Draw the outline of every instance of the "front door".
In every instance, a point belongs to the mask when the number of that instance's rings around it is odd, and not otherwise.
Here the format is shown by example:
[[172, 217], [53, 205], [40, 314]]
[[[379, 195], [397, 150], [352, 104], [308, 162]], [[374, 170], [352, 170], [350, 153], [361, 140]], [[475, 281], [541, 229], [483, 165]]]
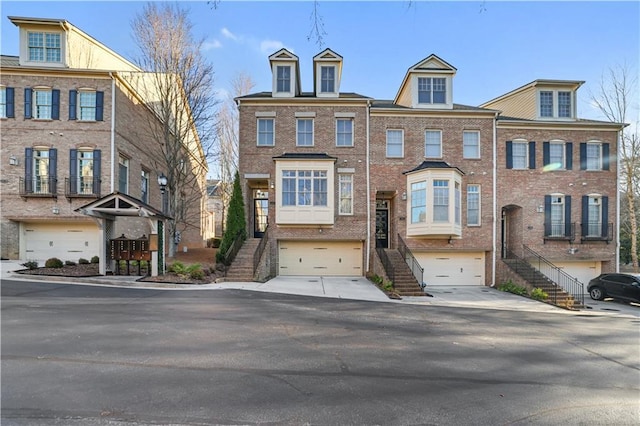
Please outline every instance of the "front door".
[[256, 190], [254, 197], [254, 238], [262, 238], [266, 230], [268, 222], [268, 192], [264, 191]]
[[376, 248], [389, 248], [388, 229], [388, 210], [376, 209]]

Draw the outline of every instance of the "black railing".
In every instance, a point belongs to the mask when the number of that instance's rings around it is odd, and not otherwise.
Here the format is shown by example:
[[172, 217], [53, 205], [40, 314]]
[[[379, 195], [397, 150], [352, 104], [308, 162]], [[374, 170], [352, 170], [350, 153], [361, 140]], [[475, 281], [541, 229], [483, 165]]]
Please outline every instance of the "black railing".
[[544, 292], [548, 295], [547, 301], [554, 305], [558, 305], [558, 294], [560, 287], [549, 279], [543, 274], [535, 269], [529, 262], [521, 257], [522, 256], [507, 249], [505, 249], [506, 258], [509, 259], [509, 267], [522, 277], [526, 279], [529, 283], [535, 287], [537, 283], [532, 281], [535, 280], [535, 276], [538, 275], [550, 284], [550, 286], [545, 286]]
[[542, 256], [523, 244], [523, 257], [527, 262], [550, 280], [572, 296], [577, 303], [578, 301], [580, 305], [584, 305], [584, 285], [575, 278], [571, 276]]
[[377, 253], [382, 263], [387, 276], [392, 283], [395, 283], [395, 269], [392, 262], [390, 261], [384, 248], [376, 248]]
[[566, 224], [562, 223], [551, 223], [545, 230], [544, 241], [552, 240], [567, 241], [574, 241], [576, 232], [575, 233], [576, 224], [574, 223], [569, 224], [569, 233], [567, 234]]
[[28, 179], [23, 177], [19, 178], [19, 191], [21, 196], [26, 197], [57, 197], [57, 178], [53, 177], [32, 177]]
[[265, 249], [268, 242], [268, 237], [269, 227], [268, 224], [264, 231], [264, 233], [254, 253], [253, 258], [253, 270], [254, 278], [256, 273], [261, 259]]
[[242, 246], [245, 239], [245, 234], [243, 230], [240, 230], [236, 235], [232, 244], [224, 255], [223, 262], [227, 266], [231, 264], [235, 258], [238, 252]]
[[65, 196], [68, 198], [81, 198], [85, 197], [87, 198], [100, 197], [100, 188], [101, 180], [97, 177], [71, 177], [69, 178], [65, 178]]
[[606, 225], [606, 229], [603, 229], [603, 224], [600, 222], [594, 222], [590, 223], [585, 223], [581, 224], [581, 241], [606, 241], [607, 243], [613, 240], [613, 223], [609, 223]]
[[424, 268], [422, 268], [404, 241], [398, 233], [398, 250], [404, 259], [411, 270], [413, 275], [417, 281], [420, 286], [424, 289], [425, 285], [423, 281]]

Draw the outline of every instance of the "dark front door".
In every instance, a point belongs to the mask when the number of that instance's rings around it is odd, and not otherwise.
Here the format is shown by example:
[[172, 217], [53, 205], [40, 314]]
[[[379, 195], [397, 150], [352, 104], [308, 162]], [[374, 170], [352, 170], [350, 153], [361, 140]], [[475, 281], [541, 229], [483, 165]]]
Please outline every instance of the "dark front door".
[[376, 248], [389, 248], [388, 231], [388, 210], [384, 210], [378, 209], [376, 212]]
[[268, 222], [268, 198], [254, 198], [254, 238], [262, 238], [266, 230]]

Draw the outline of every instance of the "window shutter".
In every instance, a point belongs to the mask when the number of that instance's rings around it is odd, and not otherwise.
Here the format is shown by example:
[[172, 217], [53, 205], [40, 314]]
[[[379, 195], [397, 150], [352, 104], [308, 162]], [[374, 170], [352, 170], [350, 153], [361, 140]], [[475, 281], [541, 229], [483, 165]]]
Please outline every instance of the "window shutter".
[[69, 93], [69, 120], [76, 120], [77, 118], [77, 91], [75, 90], [70, 90]]
[[587, 152], [586, 154], [587, 148], [587, 144], [585, 143], [580, 143], [580, 170], [586, 170], [587, 168]]
[[101, 173], [101, 150], [93, 150], [93, 187], [94, 195], [100, 195]]
[[69, 194], [77, 194], [78, 191], [77, 186], [78, 180], [78, 176], [77, 149], [70, 149], [70, 167], [69, 190]]
[[535, 169], [536, 167], [535, 154], [535, 141], [531, 141], [530, 143], [529, 141], [529, 168], [531, 169]]
[[32, 89], [30, 88], [25, 88], [24, 91], [24, 118], [27, 119], [31, 119], [32, 117]]
[[572, 235], [571, 211], [571, 196], [566, 195], [564, 198], [565, 208], [565, 212], [564, 210], [565, 216], [565, 236], [567, 237], [571, 237]]
[[103, 112], [104, 96], [104, 92], [100, 91], [96, 91], [96, 115], [95, 120], [98, 121], [103, 121]]
[[512, 141], [507, 141], [506, 144], [506, 167], [507, 169], [511, 169], [513, 168], [512, 147]]
[[60, 90], [56, 89], [52, 90], [52, 107], [51, 118], [54, 120], [59, 120], [60, 114]]
[[566, 170], [572, 170], [572, 161], [573, 143], [571, 142], [566, 142], [565, 147], [565, 166]]
[[33, 148], [25, 148], [25, 193], [32, 193], [33, 191]]
[[545, 166], [549, 165], [550, 161], [550, 143], [548, 142], [543, 142], [543, 166]]
[[48, 175], [49, 180], [50, 194], [57, 194], [57, 149], [51, 148], [49, 151], [49, 177]]
[[544, 200], [544, 235], [546, 236], [550, 236], [551, 234], [551, 196], [549, 195], [545, 195]]
[[602, 228], [602, 236], [603, 238], [607, 238], [609, 237], [608, 232], [608, 197], [606, 196], [602, 196], [601, 199], [601, 206]]
[[589, 196], [583, 194], [582, 199], [582, 209], [581, 207], [582, 212], [581, 216], [582, 220], [581, 227], [582, 236], [584, 237], [588, 234], [589, 212], [588, 205], [589, 207]]
[[609, 162], [610, 164], [609, 157], [609, 144], [607, 143], [603, 143], [602, 146], [602, 164], [603, 170], [609, 170]]
[[9, 118], [14, 118], [15, 116], [15, 110], [14, 105], [15, 107], [14, 92], [14, 88], [7, 87], [5, 90], [6, 98], [6, 117]]

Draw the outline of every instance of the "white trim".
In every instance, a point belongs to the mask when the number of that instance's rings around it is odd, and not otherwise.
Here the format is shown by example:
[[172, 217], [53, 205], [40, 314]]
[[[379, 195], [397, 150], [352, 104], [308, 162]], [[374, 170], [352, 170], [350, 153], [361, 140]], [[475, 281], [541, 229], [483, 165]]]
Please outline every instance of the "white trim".
[[316, 116], [316, 112], [295, 112], [295, 117], [298, 118], [315, 118]]
[[257, 111], [259, 112], [255, 112], [255, 117], [260, 118], [271, 118], [276, 117], [276, 112], [274, 111]]
[[356, 113], [348, 112], [335, 112], [334, 115], [335, 118], [354, 118], [356, 117]]

